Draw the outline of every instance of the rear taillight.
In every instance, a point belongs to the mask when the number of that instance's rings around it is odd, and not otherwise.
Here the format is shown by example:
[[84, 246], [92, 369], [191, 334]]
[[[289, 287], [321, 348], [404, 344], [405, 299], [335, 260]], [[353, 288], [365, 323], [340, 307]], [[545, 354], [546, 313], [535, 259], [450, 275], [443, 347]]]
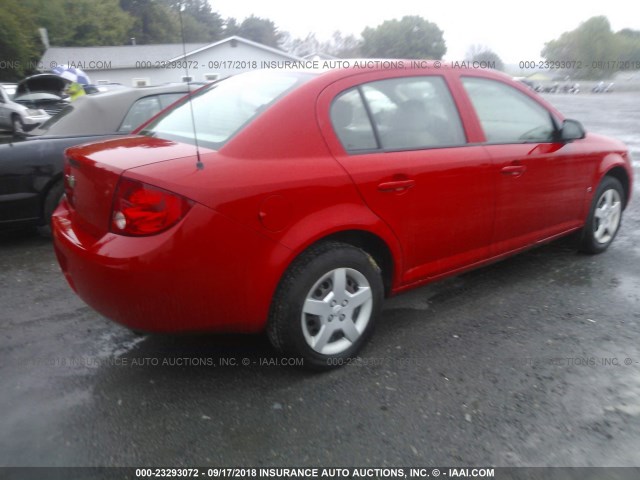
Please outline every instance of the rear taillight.
[[65, 162], [63, 170], [64, 178], [64, 191], [69, 204], [73, 206], [74, 198], [73, 196], [75, 184], [75, 178], [71, 172], [71, 167], [68, 158]]
[[119, 182], [115, 193], [112, 211], [110, 230], [115, 233], [130, 236], [145, 236], [157, 234], [171, 228], [183, 218], [192, 206], [193, 202], [181, 196], [160, 188], [154, 187], [138, 181], [122, 178]]

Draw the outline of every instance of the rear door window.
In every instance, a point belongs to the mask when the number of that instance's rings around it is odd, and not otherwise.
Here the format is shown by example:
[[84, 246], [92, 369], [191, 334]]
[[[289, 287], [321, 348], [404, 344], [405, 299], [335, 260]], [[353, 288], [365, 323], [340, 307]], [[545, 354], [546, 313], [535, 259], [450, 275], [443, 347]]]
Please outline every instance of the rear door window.
[[[333, 126], [345, 150], [351, 153], [357, 153], [365, 150], [378, 149], [386, 151], [413, 150], [463, 145], [467, 142], [458, 112], [444, 79], [437, 76], [390, 79], [367, 83], [354, 88], [338, 96], [332, 106], [331, 114]], [[337, 106], [348, 102], [352, 107], [350, 112], [342, 113], [347, 108]], [[344, 122], [346, 117], [351, 118], [350, 123]]]

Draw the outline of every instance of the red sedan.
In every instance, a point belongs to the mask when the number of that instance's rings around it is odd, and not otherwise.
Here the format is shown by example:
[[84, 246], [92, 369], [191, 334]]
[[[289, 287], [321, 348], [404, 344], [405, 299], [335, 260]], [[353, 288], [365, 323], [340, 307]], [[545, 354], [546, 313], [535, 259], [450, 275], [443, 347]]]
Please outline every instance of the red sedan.
[[503, 74], [484, 70], [425, 67], [413, 69], [406, 65], [395, 68], [354, 68], [321, 72], [257, 71], [230, 78], [202, 90], [150, 122], [137, 135], [68, 149], [65, 176], [66, 195], [53, 217], [54, 243], [62, 271], [77, 294], [100, 313], [134, 330], [153, 332], [202, 331], [235, 332], [267, 332], [274, 346], [286, 354], [301, 356], [307, 366], [326, 369], [355, 354], [370, 335], [385, 296], [482, 265], [574, 232], [580, 233], [580, 250], [591, 253], [602, 252], [613, 242], [632, 191], [632, 172], [627, 148], [616, 140], [585, 132], [578, 122], [566, 119], [552, 106]]

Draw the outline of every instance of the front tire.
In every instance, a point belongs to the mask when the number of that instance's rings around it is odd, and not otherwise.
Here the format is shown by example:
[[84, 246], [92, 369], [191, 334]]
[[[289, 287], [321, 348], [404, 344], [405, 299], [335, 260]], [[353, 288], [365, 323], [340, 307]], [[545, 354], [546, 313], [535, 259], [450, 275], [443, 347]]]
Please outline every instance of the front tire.
[[583, 230], [580, 250], [586, 253], [595, 254], [601, 253], [605, 251], [613, 241], [618, 231], [621, 224], [624, 201], [624, 192], [620, 181], [613, 177], [607, 176], [601, 182], [596, 192], [590, 211], [589, 216]]
[[24, 125], [20, 117], [19, 116], [14, 114], [12, 117], [12, 133], [14, 136], [18, 136], [23, 134], [24, 132]]
[[383, 284], [380, 269], [374, 259], [366, 252], [351, 245], [335, 242], [325, 242], [309, 248], [294, 262], [285, 274], [274, 297], [266, 332], [272, 344], [282, 353], [302, 358], [305, 366], [319, 370], [331, 369], [343, 364], [357, 353], [370, 336], [383, 301]]
[[51, 218], [53, 213], [60, 201], [64, 193], [64, 186], [61, 180], [58, 180], [48, 191], [43, 207], [43, 216], [44, 224], [38, 227], [38, 232], [42, 237], [51, 238]]

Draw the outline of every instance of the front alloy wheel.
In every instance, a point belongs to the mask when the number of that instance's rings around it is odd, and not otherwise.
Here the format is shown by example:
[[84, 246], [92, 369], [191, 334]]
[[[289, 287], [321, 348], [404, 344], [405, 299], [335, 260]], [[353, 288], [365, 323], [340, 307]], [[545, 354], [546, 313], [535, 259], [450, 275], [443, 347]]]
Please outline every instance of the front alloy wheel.
[[302, 358], [306, 367], [317, 369], [328, 369], [342, 365], [360, 349], [370, 335], [383, 300], [383, 284], [380, 269], [374, 259], [366, 252], [354, 246], [336, 242], [323, 242], [308, 249], [295, 260], [283, 277], [274, 298], [267, 327], [267, 333], [273, 345], [283, 353]]
[[604, 192], [599, 199], [594, 214], [595, 220], [593, 225], [594, 231], [594, 239], [600, 244], [607, 244], [611, 242], [617, 231], [620, 224], [622, 205], [620, 194], [614, 189], [609, 189]]
[[589, 216], [583, 231], [581, 250], [590, 253], [601, 253], [611, 244], [617, 233], [621, 224], [624, 194], [623, 189], [619, 181], [615, 178], [608, 176], [603, 179], [596, 192]]

